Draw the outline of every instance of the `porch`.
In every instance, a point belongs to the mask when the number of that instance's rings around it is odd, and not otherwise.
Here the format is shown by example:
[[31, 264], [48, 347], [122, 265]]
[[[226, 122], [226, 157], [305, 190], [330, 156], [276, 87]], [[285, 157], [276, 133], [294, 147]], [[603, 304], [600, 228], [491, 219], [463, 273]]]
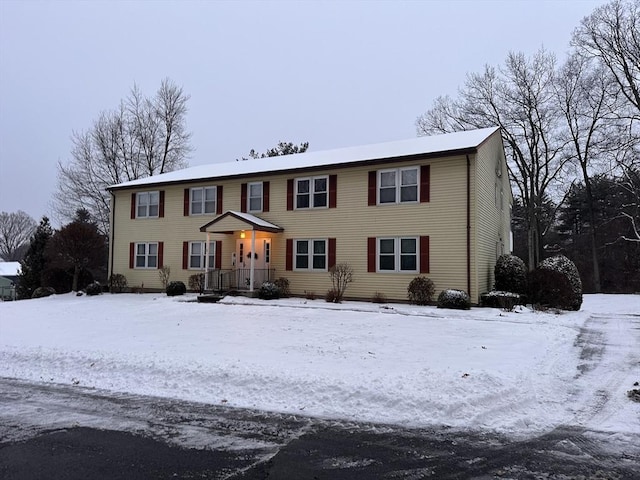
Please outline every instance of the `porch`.
[[250, 292], [259, 289], [264, 282], [273, 281], [275, 278], [275, 269], [267, 268], [253, 269], [253, 286], [251, 279], [251, 268], [236, 268], [234, 269], [209, 269], [205, 274], [205, 292], [226, 292], [233, 291], [244, 292], [242, 291]]
[[204, 286], [205, 292], [223, 292], [234, 291], [251, 293], [258, 289], [265, 281], [272, 281], [275, 277], [275, 269], [271, 268], [271, 234], [283, 232], [283, 228], [245, 212], [228, 211], [201, 227], [200, 231], [207, 234], [206, 246], [211, 244], [211, 234], [224, 234], [226, 239], [221, 242], [225, 249], [224, 261], [220, 254], [220, 261], [216, 260], [214, 268], [209, 263], [209, 255], [206, 256]]

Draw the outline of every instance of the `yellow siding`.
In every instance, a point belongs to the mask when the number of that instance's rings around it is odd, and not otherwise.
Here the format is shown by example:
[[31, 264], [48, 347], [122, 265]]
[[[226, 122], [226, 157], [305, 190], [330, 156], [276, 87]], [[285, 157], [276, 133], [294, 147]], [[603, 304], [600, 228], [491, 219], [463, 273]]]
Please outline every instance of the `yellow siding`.
[[475, 222], [478, 226], [475, 242], [475, 249], [477, 253], [476, 271], [477, 295], [492, 290], [494, 283], [494, 269], [498, 254], [498, 243], [502, 242], [504, 246], [504, 253], [510, 253], [510, 208], [512, 201], [511, 192], [500, 133], [497, 132], [484, 143], [479, 150], [476, 168], [478, 196], [474, 206], [474, 211]]
[[[286, 239], [336, 238], [336, 259], [338, 263], [347, 262], [354, 268], [354, 281], [347, 290], [347, 297], [369, 299], [378, 291], [391, 300], [406, 300], [406, 286], [418, 274], [367, 273], [367, 238], [386, 236], [430, 236], [430, 276], [438, 292], [446, 287], [467, 290], [466, 229], [466, 156], [437, 159], [397, 163], [373, 167], [361, 166], [314, 172], [315, 175], [337, 174], [337, 208], [286, 211], [287, 179], [295, 175], [275, 175], [267, 177], [223, 181], [223, 211], [240, 209], [240, 184], [267, 179], [270, 183], [270, 211], [255, 215], [284, 228], [284, 233], [258, 233], [257, 238], [272, 238], [272, 266], [276, 271], [276, 277], [283, 276], [289, 279], [292, 292], [298, 295], [311, 291], [322, 297], [330, 287], [330, 278], [327, 272], [310, 273], [285, 270]], [[183, 216], [183, 192], [185, 187], [216, 185], [210, 182], [114, 192], [115, 201], [113, 259], [112, 272], [125, 274], [130, 286], [143, 285], [149, 288], [161, 288], [158, 270], [129, 269], [129, 242], [164, 241], [164, 264], [171, 267], [171, 280], [187, 281], [193, 270], [182, 270], [182, 242], [203, 240], [207, 237], [198, 229], [216, 217], [211, 215]], [[368, 171], [391, 167], [419, 166], [425, 164], [431, 165], [431, 194], [429, 203], [397, 205], [368, 206]], [[487, 247], [478, 245], [486, 242], [484, 211], [472, 206], [473, 262], [478, 255], [480, 267], [473, 270], [472, 300], [477, 302], [477, 293], [486, 287], [481, 278], [486, 268]], [[165, 190], [165, 217], [156, 219], [130, 219], [130, 204], [131, 192]], [[212, 240], [223, 240], [222, 269], [231, 268], [231, 256], [240, 234], [237, 230], [234, 235], [212, 234]], [[472, 199], [476, 198], [475, 177], [482, 178], [481, 167], [472, 167]], [[478, 194], [480, 201], [486, 202], [485, 193]], [[479, 190], [484, 191], [487, 187], [482, 183]], [[475, 154], [470, 157], [475, 166]]]

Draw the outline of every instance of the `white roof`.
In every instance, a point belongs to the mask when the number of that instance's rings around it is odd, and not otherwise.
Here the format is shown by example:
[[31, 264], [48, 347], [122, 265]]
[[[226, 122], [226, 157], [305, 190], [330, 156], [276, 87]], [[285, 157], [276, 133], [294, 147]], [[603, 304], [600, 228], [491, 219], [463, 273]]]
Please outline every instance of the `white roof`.
[[264, 220], [254, 215], [247, 213], [235, 211], [229, 211], [229, 213], [246, 221], [262, 227], [277, 229], [280, 229], [281, 227]]
[[337, 165], [367, 161], [452, 151], [476, 148], [498, 130], [498, 126], [482, 129], [457, 132], [433, 136], [426, 136], [392, 142], [297, 154], [197, 166], [113, 185], [107, 188], [123, 188], [150, 185], [161, 183], [173, 183], [221, 177], [242, 176], [272, 172]]
[[0, 262], [0, 276], [18, 276], [20, 269], [20, 262]]

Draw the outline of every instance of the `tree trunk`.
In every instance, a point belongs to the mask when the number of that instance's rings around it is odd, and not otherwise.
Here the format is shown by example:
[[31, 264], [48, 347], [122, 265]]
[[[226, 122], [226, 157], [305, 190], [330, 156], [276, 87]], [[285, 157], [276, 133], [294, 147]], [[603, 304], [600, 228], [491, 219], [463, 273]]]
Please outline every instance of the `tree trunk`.
[[585, 165], [583, 163], [583, 171], [585, 182], [585, 190], [587, 197], [587, 205], [589, 216], [589, 220], [591, 224], [591, 231], [590, 235], [591, 243], [591, 254], [593, 266], [593, 273], [594, 293], [601, 293], [601, 284], [599, 268], [599, 259], [597, 246], [596, 229], [596, 225], [593, 199], [590, 180], [586, 171]]
[[78, 285], [80, 270], [79, 266], [76, 265], [74, 268], [74, 271], [72, 283], [72, 289], [73, 293], [78, 291]]

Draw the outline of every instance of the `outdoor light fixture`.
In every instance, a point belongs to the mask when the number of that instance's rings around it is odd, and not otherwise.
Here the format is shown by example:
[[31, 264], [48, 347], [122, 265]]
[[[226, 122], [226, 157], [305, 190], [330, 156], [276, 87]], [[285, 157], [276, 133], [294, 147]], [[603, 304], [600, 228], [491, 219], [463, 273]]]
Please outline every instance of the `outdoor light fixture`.
[[240, 238], [243, 239], [245, 238], [245, 232], [243, 229], [240, 234]]

